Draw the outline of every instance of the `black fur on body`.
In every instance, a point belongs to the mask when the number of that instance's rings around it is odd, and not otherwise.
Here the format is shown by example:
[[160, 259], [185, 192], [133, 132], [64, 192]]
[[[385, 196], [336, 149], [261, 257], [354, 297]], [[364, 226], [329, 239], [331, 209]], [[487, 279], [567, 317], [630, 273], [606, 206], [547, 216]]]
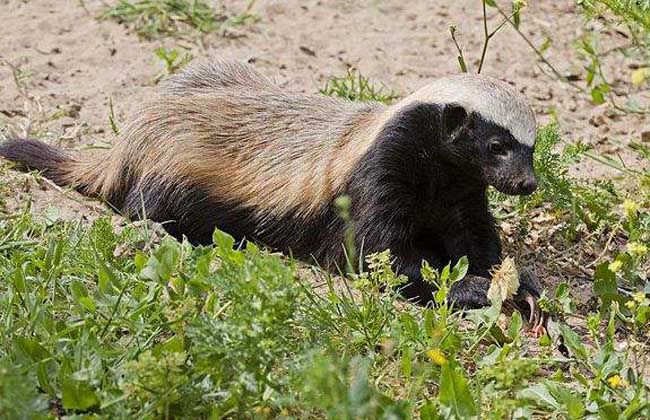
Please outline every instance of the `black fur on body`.
[[[487, 201], [486, 189], [489, 184], [508, 194], [529, 194], [537, 187], [532, 166], [533, 146], [518, 141], [509, 129], [460, 104], [422, 100], [418, 97], [393, 110], [374, 103], [355, 104], [330, 98], [295, 95], [287, 96], [248, 66], [219, 62], [211, 66], [198, 67], [170, 81], [166, 92], [136, 118], [119, 144], [105, 156], [84, 161], [37, 141], [16, 139], [0, 145], [0, 156], [42, 172], [60, 185], [71, 185], [84, 194], [100, 196], [128, 217], [159, 221], [171, 235], [199, 244], [210, 244], [216, 227], [241, 240], [252, 240], [310, 262], [314, 259], [326, 267], [344, 266], [343, 238], [345, 227], [334, 206], [335, 198], [346, 194], [350, 199], [356, 246], [366, 254], [391, 249], [396, 270], [410, 278], [402, 294], [422, 304], [431, 301], [433, 288], [423, 281], [420, 270], [423, 259], [439, 269], [467, 254], [470, 265], [467, 277], [453, 286], [450, 297], [458, 307], [475, 308], [487, 305], [490, 270], [501, 262], [501, 245]], [[520, 294], [540, 295], [535, 284], [523, 276]]]

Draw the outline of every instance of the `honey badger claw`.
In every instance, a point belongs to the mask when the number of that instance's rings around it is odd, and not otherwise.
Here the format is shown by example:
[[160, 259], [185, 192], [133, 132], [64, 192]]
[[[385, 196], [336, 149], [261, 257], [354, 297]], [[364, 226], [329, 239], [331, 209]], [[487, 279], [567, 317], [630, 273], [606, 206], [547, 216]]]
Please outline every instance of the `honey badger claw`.
[[513, 299], [519, 310], [528, 316], [528, 321], [533, 335], [540, 337], [545, 333], [548, 321], [548, 315], [539, 307], [538, 300], [541, 288], [534, 275], [529, 270], [525, 270], [520, 273], [520, 287], [518, 293]]

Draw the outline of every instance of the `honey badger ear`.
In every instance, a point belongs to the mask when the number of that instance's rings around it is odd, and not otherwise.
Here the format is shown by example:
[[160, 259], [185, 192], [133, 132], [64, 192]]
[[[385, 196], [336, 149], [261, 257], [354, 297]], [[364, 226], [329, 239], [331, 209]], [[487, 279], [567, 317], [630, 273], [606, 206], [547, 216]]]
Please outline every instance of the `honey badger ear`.
[[458, 135], [465, 127], [468, 121], [468, 114], [463, 106], [456, 104], [448, 104], [444, 106], [442, 114], [442, 121], [443, 129], [448, 139], [451, 140], [455, 139]]

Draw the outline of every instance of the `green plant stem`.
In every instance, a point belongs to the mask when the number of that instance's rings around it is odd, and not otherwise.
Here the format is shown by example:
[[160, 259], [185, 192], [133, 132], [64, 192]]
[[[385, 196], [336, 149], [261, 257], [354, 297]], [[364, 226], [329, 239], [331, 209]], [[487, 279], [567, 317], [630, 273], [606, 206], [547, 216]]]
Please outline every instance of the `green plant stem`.
[[462, 50], [455, 36], [456, 28], [452, 26], [451, 28], [450, 26], [450, 34], [456, 48], [458, 52], [458, 61], [462, 71], [465, 73], [469, 72], [468, 71], [465, 58], [464, 57]]
[[477, 73], [481, 72], [486, 54], [489, 41], [491, 37], [488, 33], [487, 18], [486, 4], [486, 0], [482, 0], [483, 23], [484, 33], [484, 41], [480, 60], [478, 68]]
[[495, 6], [498, 11], [504, 18], [513, 28], [517, 33], [535, 53], [538, 57], [551, 71], [556, 78], [568, 84], [576, 89], [582, 93], [587, 93], [586, 89], [585, 89], [569, 80], [558, 71], [555, 67], [521, 30], [517, 26], [498, 4]]
[[507, 16], [504, 16], [505, 18], [495, 29], [490, 32], [488, 29], [487, 18], [486, 4], [485, 0], [482, 1], [483, 17], [484, 41], [478, 68], [477, 73], [480, 74], [484, 63], [488, 48], [489, 42], [504, 25], [509, 22], [516, 13], [514, 12]]

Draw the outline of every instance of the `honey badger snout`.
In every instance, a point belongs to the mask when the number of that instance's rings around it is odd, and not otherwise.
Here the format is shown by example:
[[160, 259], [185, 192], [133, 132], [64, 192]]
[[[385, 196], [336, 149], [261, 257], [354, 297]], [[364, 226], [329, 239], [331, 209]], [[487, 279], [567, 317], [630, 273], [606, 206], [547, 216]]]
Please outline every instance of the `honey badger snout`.
[[532, 173], [531, 173], [516, 182], [514, 190], [514, 193], [520, 195], [530, 195], [536, 190], [538, 186], [538, 182], [536, 176]]

